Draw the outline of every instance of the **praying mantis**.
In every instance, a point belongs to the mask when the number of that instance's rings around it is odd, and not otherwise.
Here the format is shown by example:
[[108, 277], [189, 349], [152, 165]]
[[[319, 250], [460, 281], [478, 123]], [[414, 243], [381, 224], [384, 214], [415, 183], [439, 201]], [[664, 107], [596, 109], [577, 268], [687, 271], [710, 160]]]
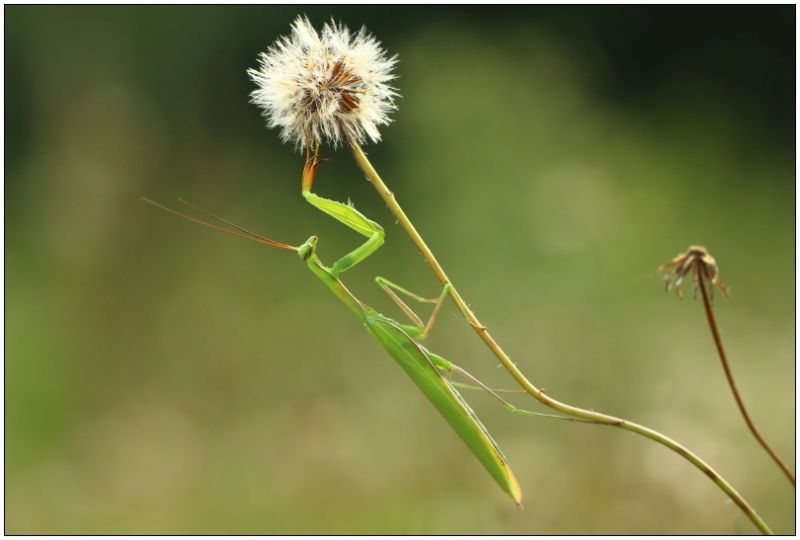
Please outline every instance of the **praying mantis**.
[[[367, 258], [384, 243], [384, 232], [381, 226], [365, 217], [351, 205], [322, 198], [311, 192], [316, 171], [322, 161], [317, 155], [307, 158], [302, 177], [302, 193], [309, 203], [368, 238], [366, 242], [340, 259], [331, 267], [324, 266], [316, 254], [318, 237], [314, 235], [299, 247], [276, 242], [242, 228], [185, 201], [187, 205], [244, 233], [237, 233], [182, 214], [145, 198], [143, 200], [167, 211], [205, 226], [254, 242], [295, 251], [317, 277], [356, 315], [359, 320], [395, 360], [449, 424], [501, 488], [511, 497], [521, 510], [521, 488], [500, 448], [450, 380], [452, 374], [457, 373], [487, 392], [512, 412], [568, 420], [574, 419], [518, 409], [501, 398], [494, 392], [464, 370], [425, 348], [420, 342], [427, 337], [452, 286], [446, 283], [438, 299], [424, 299], [380, 277], [375, 280], [413, 321], [414, 325], [404, 325], [377, 312], [354, 297], [339, 278], [340, 274]], [[393, 291], [404, 294], [418, 301], [436, 303], [434, 310], [426, 325]], [[464, 306], [458, 306], [463, 315]]]

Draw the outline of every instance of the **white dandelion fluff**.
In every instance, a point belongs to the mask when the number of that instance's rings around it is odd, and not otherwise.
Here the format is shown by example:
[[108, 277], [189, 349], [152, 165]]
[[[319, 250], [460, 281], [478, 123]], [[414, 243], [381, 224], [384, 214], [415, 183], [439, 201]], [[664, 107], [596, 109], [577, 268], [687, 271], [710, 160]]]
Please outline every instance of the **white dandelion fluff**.
[[259, 69], [251, 69], [247, 72], [258, 87], [251, 95], [252, 102], [261, 107], [270, 127], [280, 127], [283, 142], [293, 141], [298, 149], [312, 148], [324, 139], [335, 147], [348, 142], [362, 144], [368, 139], [375, 143], [380, 140], [379, 126], [391, 123], [388, 113], [396, 108], [393, 99], [399, 95], [388, 83], [396, 77], [390, 72], [397, 61], [397, 56], [387, 58], [378, 41], [363, 28], [356, 34], [351, 34], [347, 28], [332, 21], [318, 34], [306, 17], [300, 15], [294, 22], [291, 36], [282, 37], [265, 53], [261, 53]]

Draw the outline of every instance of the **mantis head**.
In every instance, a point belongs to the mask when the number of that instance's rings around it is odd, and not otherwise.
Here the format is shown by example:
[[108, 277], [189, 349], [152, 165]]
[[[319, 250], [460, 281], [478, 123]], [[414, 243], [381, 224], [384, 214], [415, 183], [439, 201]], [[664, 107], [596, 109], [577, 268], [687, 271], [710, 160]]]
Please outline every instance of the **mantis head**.
[[315, 235], [311, 237], [303, 244], [297, 249], [298, 254], [302, 261], [307, 261], [315, 253], [318, 237]]

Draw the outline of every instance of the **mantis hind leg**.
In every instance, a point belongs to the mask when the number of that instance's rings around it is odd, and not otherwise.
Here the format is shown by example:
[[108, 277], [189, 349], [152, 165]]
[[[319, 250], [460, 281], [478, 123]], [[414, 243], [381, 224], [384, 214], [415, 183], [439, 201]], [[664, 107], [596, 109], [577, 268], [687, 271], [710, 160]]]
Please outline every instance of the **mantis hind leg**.
[[[426, 352], [436, 368], [445, 373], [449, 381], [451, 377], [452, 373], [456, 373], [471, 382], [474, 385], [464, 385], [458, 384], [459, 387], [483, 390], [507, 409], [511, 412], [526, 415], [588, 423], [592, 423], [601, 424], [602, 422], [587, 420], [582, 419], [529, 411], [517, 408], [500, 397], [497, 393], [526, 393], [525, 391], [501, 390], [494, 390], [489, 388], [476, 378], [463, 369], [455, 365], [443, 358], [430, 352], [426, 348]], [[451, 386], [456, 386], [451, 381]]]
[[302, 186], [302, 194], [309, 203], [352, 229], [368, 238], [366, 242], [337, 261], [329, 270], [335, 277], [368, 257], [383, 244], [385, 234], [383, 228], [378, 224], [368, 219], [350, 204], [345, 204], [320, 197], [310, 191], [313, 184], [315, 173], [322, 160], [316, 155], [308, 157], [303, 171]]

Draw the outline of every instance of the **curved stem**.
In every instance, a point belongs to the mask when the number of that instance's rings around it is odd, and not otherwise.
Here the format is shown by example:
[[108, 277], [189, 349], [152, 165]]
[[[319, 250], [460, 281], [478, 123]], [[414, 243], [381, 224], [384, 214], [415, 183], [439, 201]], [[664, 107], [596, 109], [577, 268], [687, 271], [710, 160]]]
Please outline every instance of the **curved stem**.
[[712, 307], [709, 301], [703, 278], [699, 276], [699, 281], [706, 314], [711, 330], [722, 364], [725, 374], [734, 397], [740, 411], [747, 425], [754, 436], [757, 440], [782, 470], [794, 487], [796, 484], [795, 477], [789, 468], [777, 454], [768, 444], [757, 430], [749, 415], [746, 410], [737, 388], [723, 348], [722, 343], [715, 320]]
[[625, 420], [564, 404], [550, 397], [530, 383], [490, 335], [485, 326], [481, 325], [477, 318], [461, 297], [430, 250], [396, 201], [394, 195], [385, 185], [358, 144], [351, 142], [350, 147], [358, 164], [418, 249], [442, 285], [451, 284], [449, 294], [454, 302], [461, 308], [469, 323], [513, 378], [532, 396], [543, 404], [553, 409], [569, 415], [621, 428], [642, 435], [663, 445], [681, 455], [704, 473], [728, 495], [763, 534], [772, 534], [771, 530], [755, 511], [733, 487], [700, 458], [678, 443], [658, 432]]

